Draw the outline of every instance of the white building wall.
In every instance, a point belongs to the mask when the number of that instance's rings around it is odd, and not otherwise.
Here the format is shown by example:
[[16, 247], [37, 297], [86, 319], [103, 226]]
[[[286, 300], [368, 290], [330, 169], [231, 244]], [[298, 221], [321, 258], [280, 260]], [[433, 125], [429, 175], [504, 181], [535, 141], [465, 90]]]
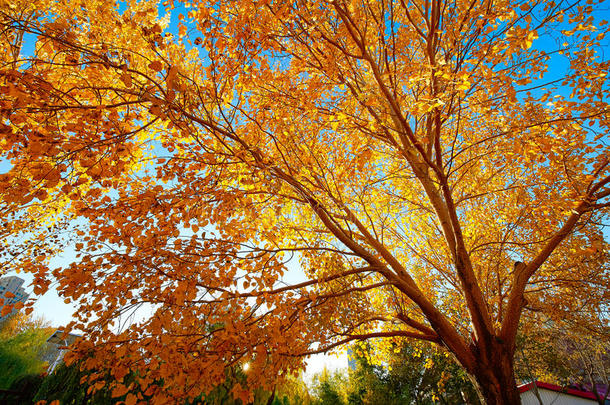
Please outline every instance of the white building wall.
[[[598, 403], [592, 400], [562, 393], [538, 387], [538, 391], [542, 400], [544, 405], [595, 405]], [[521, 393], [521, 397], [522, 405], [540, 405], [540, 403], [535, 395], [534, 388], [528, 389], [528, 391]]]
[[[0, 312], [4, 305], [12, 305], [18, 302], [25, 302], [29, 296], [22, 287], [25, 281], [19, 277], [13, 276], [8, 276], [0, 278], [0, 299], [4, 300], [3, 304], [0, 304]], [[5, 317], [0, 316], [0, 321], [15, 313], [19, 311], [13, 308], [13, 311]], [[10, 298], [6, 297], [6, 292], [10, 292], [16, 296]]]

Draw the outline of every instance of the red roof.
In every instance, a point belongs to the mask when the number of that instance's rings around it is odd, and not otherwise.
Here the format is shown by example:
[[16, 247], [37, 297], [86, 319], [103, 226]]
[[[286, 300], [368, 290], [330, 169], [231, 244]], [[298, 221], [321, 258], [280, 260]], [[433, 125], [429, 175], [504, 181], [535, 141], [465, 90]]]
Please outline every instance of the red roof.
[[[538, 381], [534, 381], [537, 387], [549, 390], [579, 397], [588, 399], [597, 400], [594, 394], [589, 392], [582, 391], [568, 388], [568, 389], [560, 386], [548, 383]], [[528, 391], [534, 387], [534, 382], [529, 382], [531, 383], [524, 384], [518, 387], [520, 393]]]

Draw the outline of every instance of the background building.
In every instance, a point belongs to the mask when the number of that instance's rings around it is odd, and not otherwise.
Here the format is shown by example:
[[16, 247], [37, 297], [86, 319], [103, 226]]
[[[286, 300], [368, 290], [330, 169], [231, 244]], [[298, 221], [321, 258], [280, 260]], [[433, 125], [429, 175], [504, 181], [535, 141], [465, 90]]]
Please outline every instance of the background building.
[[15, 307], [10, 313], [3, 316], [1, 314], [3, 307], [9, 305], [13, 305], [18, 302], [24, 302], [28, 299], [29, 295], [22, 286], [25, 281], [19, 277], [13, 276], [8, 276], [0, 278], [0, 299], [4, 299], [4, 302], [0, 304], [0, 321], [19, 311]]
[[541, 404], [548, 405], [597, 405], [598, 403], [594, 394], [587, 392], [562, 387], [552, 384], [536, 381], [518, 386], [520, 392], [522, 405], [537, 405]]
[[51, 373], [63, 360], [67, 347], [74, 343], [81, 335], [69, 333], [64, 336], [64, 330], [59, 329], [54, 332], [52, 336], [47, 339], [47, 343], [49, 346], [49, 350], [47, 354], [43, 359], [49, 363], [48, 373]]

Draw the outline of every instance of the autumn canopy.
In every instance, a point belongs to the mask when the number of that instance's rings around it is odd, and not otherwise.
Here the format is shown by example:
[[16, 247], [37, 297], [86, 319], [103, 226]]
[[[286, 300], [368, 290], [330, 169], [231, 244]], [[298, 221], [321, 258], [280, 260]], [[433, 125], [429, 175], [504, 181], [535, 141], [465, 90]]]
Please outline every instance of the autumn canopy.
[[[61, 295], [79, 307], [74, 328], [87, 332], [78, 349], [91, 369], [111, 368], [117, 396], [129, 391], [120, 381], [131, 370], [137, 372], [139, 385], [159, 403], [196, 396], [223, 381], [226, 369], [249, 362], [248, 382], [270, 388], [277, 378], [302, 368], [303, 356], [371, 338], [381, 353], [403, 339], [422, 339], [447, 350], [472, 375], [488, 404], [515, 404], [519, 401], [513, 374], [515, 343], [519, 327], [539, 319], [566, 320], [592, 328], [609, 303], [608, 247], [602, 235], [610, 204], [608, 24], [601, 19], [605, 6], [594, 1], [289, 0], [163, 2], [136, 0], [0, 0], [0, 108], [1, 122], [0, 227], [2, 272], [20, 268], [35, 274], [37, 294], [55, 280]], [[66, 249], [78, 252], [73, 263], [49, 263]], [[248, 399], [248, 390], [237, 385], [234, 394]]]

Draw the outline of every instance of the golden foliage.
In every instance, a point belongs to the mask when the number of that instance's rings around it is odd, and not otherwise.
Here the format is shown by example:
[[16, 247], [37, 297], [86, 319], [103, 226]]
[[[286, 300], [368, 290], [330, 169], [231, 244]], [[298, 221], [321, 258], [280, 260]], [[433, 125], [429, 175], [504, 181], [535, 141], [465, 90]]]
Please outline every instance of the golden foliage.
[[[375, 338], [428, 340], [445, 346], [480, 383], [483, 396], [509, 402], [516, 400], [512, 369], [516, 331], [524, 308], [553, 312], [560, 303], [566, 312], [587, 298], [587, 309], [599, 311], [608, 292], [607, 246], [599, 227], [608, 211], [610, 168], [608, 157], [608, 62], [603, 55], [608, 25], [598, 19], [596, 2], [571, 8], [565, 3], [522, 1], [350, 1], [315, 2], [198, 0], [188, 3], [131, 0], [123, 3], [34, 0], [3, 0], [0, 7], [2, 64], [0, 74], [3, 164], [9, 167], [0, 178], [3, 241], [19, 248], [5, 258], [24, 257], [22, 267], [35, 272], [38, 291], [46, 291], [50, 280], [47, 262], [73, 238], [78, 260], [52, 272], [63, 296], [79, 305], [78, 320], [71, 326], [89, 332], [78, 350], [101, 352], [87, 361], [90, 368], [112, 365], [118, 384], [128, 369], [137, 370], [143, 390], [154, 380], [164, 379], [163, 391], [151, 385], [159, 404], [171, 397], [192, 397], [222, 382], [227, 368], [249, 361], [248, 381], [270, 388], [276, 378], [299, 371], [304, 354], [326, 351], [350, 341]], [[287, 284], [298, 261], [308, 281]], [[143, 308], [149, 315], [125, 325], [125, 318]], [[235, 387], [236, 396], [249, 397], [246, 387]], [[36, 43], [30, 50], [24, 37]]]

